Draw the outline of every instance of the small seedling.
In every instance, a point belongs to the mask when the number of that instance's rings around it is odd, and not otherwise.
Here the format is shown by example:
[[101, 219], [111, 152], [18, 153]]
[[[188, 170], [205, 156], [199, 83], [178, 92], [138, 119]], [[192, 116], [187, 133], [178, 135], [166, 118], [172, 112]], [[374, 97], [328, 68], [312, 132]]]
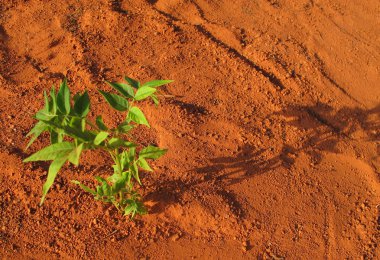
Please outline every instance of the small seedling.
[[126, 114], [125, 120], [114, 128], [110, 128], [104, 123], [101, 115], [97, 116], [94, 123], [87, 117], [90, 110], [90, 99], [86, 90], [83, 94], [76, 93], [71, 104], [70, 93], [66, 79], [61, 84], [57, 94], [53, 85], [49, 95], [44, 91], [45, 107], [35, 114], [35, 118], [39, 120], [27, 136], [31, 136], [27, 148], [44, 132], [49, 132], [51, 145], [44, 148], [25, 159], [24, 162], [39, 161], [52, 161], [48, 171], [47, 179], [43, 186], [40, 205], [42, 205], [48, 192], [61, 168], [67, 161], [77, 166], [82, 152], [86, 150], [100, 149], [108, 152], [113, 162], [113, 174], [105, 178], [98, 176], [94, 177], [99, 184], [94, 190], [75, 180], [71, 181], [93, 195], [95, 199], [107, 203], [111, 203], [121, 212], [133, 218], [136, 214], [146, 214], [146, 209], [141, 201], [141, 196], [136, 189], [136, 184], [142, 185], [139, 175], [139, 170], [153, 171], [148, 162], [151, 159], [157, 159], [166, 153], [167, 149], [161, 149], [151, 145], [142, 147], [134, 142], [131, 130], [141, 125], [150, 126], [144, 114], [135, 104], [149, 98], [158, 106], [158, 87], [173, 82], [169, 80], [154, 80], [143, 84], [129, 77], [125, 77], [125, 82], [105, 82], [122, 95], [99, 90], [100, 93], [111, 107]]

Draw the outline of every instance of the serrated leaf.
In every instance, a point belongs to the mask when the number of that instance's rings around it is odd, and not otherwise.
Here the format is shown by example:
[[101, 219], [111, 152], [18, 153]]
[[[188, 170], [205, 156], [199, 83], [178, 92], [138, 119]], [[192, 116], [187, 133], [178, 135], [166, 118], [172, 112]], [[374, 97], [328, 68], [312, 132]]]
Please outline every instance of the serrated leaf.
[[59, 111], [64, 114], [69, 114], [70, 112], [70, 93], [69, 89], [67, 85], [67, 81], [65, 78], [61, 84], [59, 91], [57, 94], [57, 106]]
[[127, 118], [127, 120], [130, 120], [138, 124], [142, 124], [147, 126], [150, 127], [150, 126], [145, 116], [141, 110], [137, 107], [132, 107], [129, 111]]
[[134, 91], [132, 87], [130, 85], [123, 83], [114, 82], [110, 82], [106, 81], [106, 83], [118, 91], [123, 95], [128, 98], [133, 98], [134, 96]]
[[90, 100], [87, 91], [86, 91], [80, 96], [79, 96], [75, 102], [74, 106], [74, 110], [77, 115], [81, 117], [85, 117], [88, 113], [90, 109]]
[[45, 161], [54, 160], [62, 157], [69, 154], [75, 147], [73, 143], [67, 142], [62, 142], [60, 143], [56, 143], [46, 147], [23, 160], [23, 162], [40, 161]]
[[139, 156], [140, 158], [157, 159], [163, 155], [167, 152], [167, 149], [161, 149], [157, 147], [149, 145], [140, 151]]
[[108, 142], [108, 146], [110, 149], [114, 149], [122, 147], [134, 147], [135, 145], [134, 143], [126, 141], [122, 139], [118, 138], [111, 138]]
[[[48, 172], [47, 179], [43, 186], [43, 194], [40, 203], [40, 205], [42, 205], [48, 192], [54, 181], [59, 171], [64, 164], [67, 160], [68, 154], [67, 154], [55, 158], [51, 164]], [[61, 143], [60, 143], [58, 144], [63, 144]]]
[[82, 184], [78, 181], [76, 180], [72, 180], [71, 182], [80, 186], [83, 190], [92, 194], [92, 195], [96, 195], [96, 192], [87, 186]]
[[119, 111], [124, 111], [128, 110], [129, 106], [129, 105], [128, 101], [124, 98], [118, 95], [102, 91], [103, 90], [99, 90], [99, 91], [110, 105], [115, 109]]
[[27, 150], [30, 146], [44, 131], [48, 130], [48, 126], [44, 123], [40, 121], [34, 126], [26, 136], [28, 136], [27, 137], [32, 135], [32, 136], [27, 145], [25, 150]]
[[155, 88], [144, 86], [145, 87], [140, 87], [136, 92], [134, 99], [137, 100], [142, 100], [150, 96], [157, 91]]
[[69, 155], [68, 160], [73, 164], [77, 166], [78, 166], [81, 153], [83, 149], [83, 143], [80, 144], [74, 148], [74, 149]]
[[130, 85], [136, 89], [138, 89], [140, 87], [140, 83], [136, 80], [128, 77], [126, 76], [124, 77], [125, 79]]
[[107, 132], [102, 131], [100, 132], [96, 135], [96, 136], [94, 140], [94, 144], [97, 145], [101, 144], [108, 136], [110, 134]]
[[106, 125], [105, 125], [103, 121], [102, 116], [97, 116], [96, 119], [96, 124], [100, 130], [107, 131], [108, 129]]
[[153, 171], [151, 167], [149, 165], [147, 161], [142, 157], [141, 156], [138, 160], [138, 165], [143, 169], [147, 171]]
[[168, 84], [174, 81], [172, 80], [154, 80], [147, 82], [142, 85], [143, 87], [147, 86], [148, 87], [156, 88], [163, 85]]

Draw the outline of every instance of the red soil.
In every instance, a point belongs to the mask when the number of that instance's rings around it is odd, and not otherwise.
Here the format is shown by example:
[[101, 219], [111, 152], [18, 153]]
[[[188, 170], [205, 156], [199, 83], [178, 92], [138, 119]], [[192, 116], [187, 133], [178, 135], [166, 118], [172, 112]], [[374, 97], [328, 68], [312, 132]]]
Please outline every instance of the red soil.
[[[235, 0], [147, 0], [101, 1], [79, 0], [54, 1], [22, 0], [0, 0], [0, 148], [0, 254], [3, 259], [57, 258], [96, 259], [257, 259], [363, 259], [379, 258], [380, 217], [377, 206], [380, 202], [380, 88], [379, 84], [380, 36], [380, 1], [306, 0]], [[24, 151], [27, 141], [25, 136], [35, 122], [31, 117], [43, 104], [42, 92], [60, 81], [66, 74], [73, 92], [88, 90], [92, 98], [93, 114], [101, 114], [110, 125], [119, 120], [102, 100], [96, 89], [108, 89], [103, 80], [119, 80], [124, 74], [145, 81], [153, 79], [172, 79], [176, 81], [163, 90], [176, 98], [164, 99], [157, 110], [149, 101], [142, 106], [153, 128], [139, 135], [140, 139], [169, 148], [169, 153], [154, 164], [155, 172], [144, 176], [142, 191], [151, 214], [131, 222], [69, 182], [75, 178], [93, 185], [93, 176], [107, 174], [109, 159], [103, 153], [86, 152], [79, 168], [65, 165], [42, 208], [38, 206], [42, 185], [46, 178], [48, 163], [23, 164], [22, 160], [34, 151], [49, 144], [44, 137], [28, 151]]]

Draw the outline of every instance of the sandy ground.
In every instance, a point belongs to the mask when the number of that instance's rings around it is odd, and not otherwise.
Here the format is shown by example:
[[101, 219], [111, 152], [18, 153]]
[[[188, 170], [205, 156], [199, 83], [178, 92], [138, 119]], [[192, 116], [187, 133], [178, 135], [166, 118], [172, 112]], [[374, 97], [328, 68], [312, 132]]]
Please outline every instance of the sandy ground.
[[[356, 1], [332, 0], [132, 0], [117, 1], [63, 0], [53, 1], [23, 0], [0, 0], [0, 242], [0, 256], [5, 259], [285, 259], [379, 259], [380, 219], [380, 187], [379, 183], [380, 163], [380, 4], [378, 0]], [[67, 76], [72, 92], [88, 90], [92, 98], [93, 114], [101, 114], [110, 125], [120, 120], [103, 102], [96, 88], [108, 89], [103, 80], [120, 80], [124, 74], [145, 81], [153, 79], [172, 79], [176, 81], [164, 89], [165, 93], [176, 96], [164, 100], [157, 110], [149, 101], [142, 106], [153, 128], [137, 135], [141, 140], [169, 148], [168, 154], [154, 164], [155, 173], [143, 176], [145, 185], [141, 189], [151, 213], [132, 222], [120, 216], [110, 207], [103, 205], [69, 182], [74, 178], [92, 184], [92, 176], [108, 174], [109, 159], [101, 153], [87, 152], [78, 167], [65, 166], [42, 208], [38, 206], [42, 185], [46, 178], [48, 163], [23, 164], [21, 160], [48, 143], [44, 137], [25, 153], [26, 135], [35, 121], [31, 117], [43, 104], [42, 92]]]

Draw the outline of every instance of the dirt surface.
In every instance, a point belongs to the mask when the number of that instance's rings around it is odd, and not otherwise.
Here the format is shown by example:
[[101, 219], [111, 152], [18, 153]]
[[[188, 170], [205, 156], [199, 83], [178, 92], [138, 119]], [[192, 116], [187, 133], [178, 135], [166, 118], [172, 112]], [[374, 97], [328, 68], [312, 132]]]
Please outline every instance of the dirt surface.
[[[0, 255], [5, 259], [265, 259], [379, 259], [380, 217], [380, 87], [379, 83], [380, 49], [380, 4], [378, 0], [356, 1], [334, 0], [152, 0], [98, 1], [82, 0], [48, 1], [26, 0], [0, 0], [0, 208]], [[172, 79], [176, 81], [163, 90], [174, 97], [165, 99], [157, 109], [148, 101], [141, 106], [153, 128], [137, 135], [141, 140], [169, 148], [169, 153], [154, 164], [155, 173], [145, 175], [141, 189], [151, 213], [132, 222], [118, 215], [112, 207], [105, 206], [69, 182], [75, 178], [93, 186], [93, 175], [107, 175], [109, 160], [103, 153], [86, 152], [79, 167], [65, 166], [42, 207], [38, 206], [42, 185], [46, 178], [48, 163], [21, 163], [30, 154], [49, 143], [44, 137], [25, 153], [26, 135], [34, 123], [32, 116], [43, 104], [42, 92], [60, 81], [66, 74], [72, 92], [88, 90], [92, 98], [93, 115], [102, 114], [108, 124], [122, 120], [105, 105], [96, 89], [108, 89], [103, 80], [120, 80], [124, 74], [145, 81], [153, 79]]]

